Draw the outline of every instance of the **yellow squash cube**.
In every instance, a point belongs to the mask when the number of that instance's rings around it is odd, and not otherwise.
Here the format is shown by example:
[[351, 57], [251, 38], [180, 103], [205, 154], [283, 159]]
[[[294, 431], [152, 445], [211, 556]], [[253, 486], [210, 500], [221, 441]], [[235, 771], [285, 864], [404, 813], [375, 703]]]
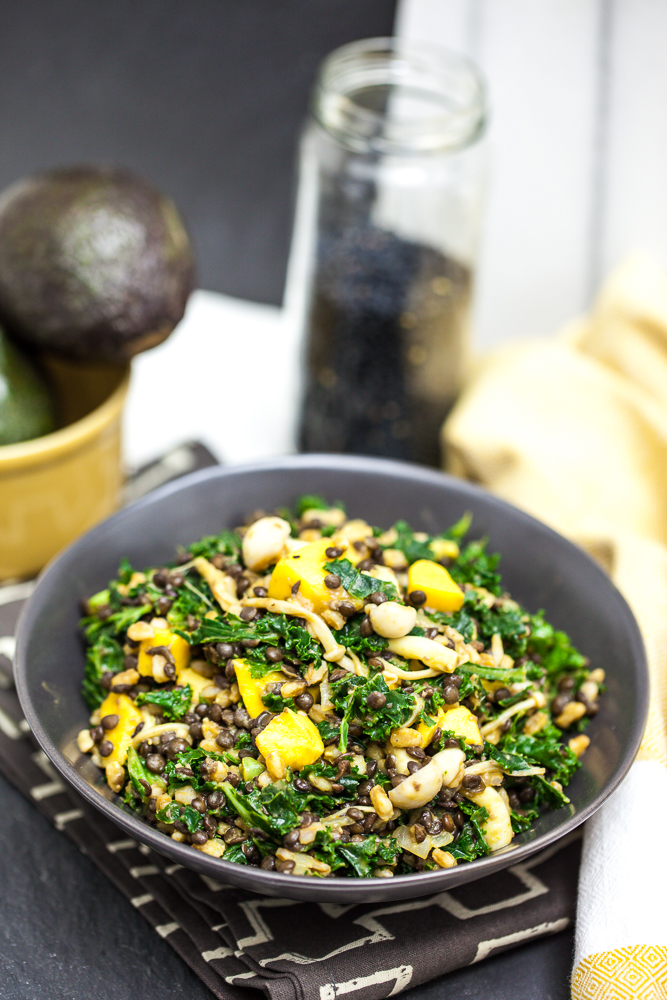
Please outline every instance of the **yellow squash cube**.
[[313, 610], [318, 614], [329, 607], [333, 593], [325, 586], [324, 581], [327, 572], [324, 568], [326, 562], [330, 561], [326, 555], [326, 549], [332, 545], [331, 540], [326, 538], [309, 543], [291, 554], [280, 559], [273, 570], [269, 586], [269, 597], [281, 600], [290, 599], [293, 586], [300, 581], [299, 594], [311, 602]]
[[136, 727], [142, 720], [142, 716], [132, 700], [125, 694], [110, 692], [100, 707], [100, 719], [110, 715], [118, 715], [118, 723], [111, 729], [105, 731], [105, 740], [109, 740], [113, 745], [114, 749], [108, 757], [103, 758], [105, 766], [111, 763], [124, 764], [127, 756], [127, 751], [132, 739], [132, 735]]
[[190, 647], [187, 641], [169, 629], [158, 629], [152, 639], [143, 639], [140, 644], [138, 656], [138, 671], [143, 676], [152, 676], [152, 657], [146, 650], [159, 646], [164, 646], [168, 648], [174, 658], [177, 678], [180, 682], [180, 673], [187, 668], [190, 660]]
[[256, 737], [256, 745], [266, 760], [270, 754], [278, 754], [285, 766], [294, 770], [298, 770], [316, 761], [324, 751], [324, 746], [319, 732], [313, 722], [306, 716], [295, 713], [286, 707], [282, 713], [271, 721]]
[[262, 695], [269, 685], [285, 679], [280, 672], [273, 671], [258, 679], [252, 678], [249, 664], [245, 660], [237, 659], [234, 663], [237, 683], [245, 706], [250, 716], [255, 718], [265, 711], [265, 706], [262, 700]]
[[454, 612], [461, 609], [465, 595], [452, 578], [446, 568], [433, 561], [421, 559], [417, 561], [410, 566], [408, 573], [408, 594], [414, 591], [423, 591], [426, 595], [426, 606], [442, 612]]
[[424, 748], [431, 743], [435, 732], [438, 728], [443, 729], [443, 725], [445, 714], [442, 708], [439, 707], [435, 724], [429, 725], [423, 721], [419, 723], [417, 730], [421, 737], [421, 747]]
[[188, 667], [180, 672], [178, 676], [178, 685], [181, 687], [190, 686], [193, 693], [191, 703], [191, 708], [195, 706], [201, 702], [200, 694], [203, 689], [212, 685], [212, 678], [205, 677]]
[[439, 708], [435, 725], [429, 726], [424, 722], [419, 723], [417, 730], [422, 738], [421, 747], [424, 748], [430, 744], [436, 729], [454, 733], [456, 737], [463, 739], [466, 743], [479, 745], [483, 742], [476, 716], [462, 704], [446, 708]]

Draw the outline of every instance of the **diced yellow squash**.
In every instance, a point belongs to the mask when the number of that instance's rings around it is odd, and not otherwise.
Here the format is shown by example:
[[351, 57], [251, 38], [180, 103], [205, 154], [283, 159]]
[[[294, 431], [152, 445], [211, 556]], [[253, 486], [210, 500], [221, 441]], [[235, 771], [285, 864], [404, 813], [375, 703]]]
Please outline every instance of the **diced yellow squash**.
[[480, 733], [478, 721], [472, 712], [464, 706], [460, 705], [449, 707], [439, 707], [436, 722], [432, 727], [423, 722], [416, 728], [422, 738], [421, 747], [424, 748], [430, 744], [436, 729], [454, 733], [456, 737], [463, 739], [467, 744], [482, 744], [483, 740]]
[[147, 650], [157, 646], [164, 646], [169, 649], [175, 661], [177, 679], [180, 683], [180, 673], [187, 668], [190, 660], [190, 647], [187, 641], [169, 629], [157, 629], [154, 638], [141, 640], [139, 649], [137, 669], [142, 676], [152, 676], [152, 656], [148, 654]]
[[444, 729], [444, 724], [445, 713], [441, 707], [438, 710], [436, 721], [432, 726], [423, 721], [419, 723], [417, 730], [421, 737], [421, 747], [424, 748], [430, 744], [437, 728]]
[[446, 568], [433, 561], [424, 559], [417, 561], [410, 566], [408, 573], [408, 593], [417, 590], [426, 593], [426, 606], [442, 612], [452, 612], [457, 611], [461, 608], [464, 598], [463, 592], [452, 578]]
[[467, 708], [462, 705], [456, 705], [449, 708], [444, 708], [443, 730], [453, 732], [455, 736], [461, 738], [468, 744], [476, 744], [481, 745], [483, 742], [476, 716]]
[[297, 771], [316, 761], [324, 751], [324, 746], [318, 730], [311, 720], [305, 715], [296, 714], [287, 707], [282, 713], [271, 721], [256, 737], [257, 747], [266, 759], [271, 754], [278, 754], [285, 766]]
[[286, 601], [291, 595], [293, 586], [300, 581], [299, 594], [311, 602], [313, 611], [319, 614], [329, 607], [333, 593], [325, 586], [324, 581], [327, 572], [324, 568], [326, 562], [330, 561], [326, 555], [326, 549], [332, 545], [331, 539], [326, 538], [309, 543], [291, 554], [280, 559], [274, 568], [269, 585], [269, 597]]
[[234, 662], [236, 674], [236, 681], [246, 709], [251, 717], [255, 718], [265, 711], [265, 706], [262, 700], [262, 695], [269, 685], [284, 679], [280, 672], [273, 671], [258, 679], [252, 678], [249, 664], [243, 660], [237, 658]]
[[142, 721], [142, 716], [132, 700], [125, 694], [110, 692], [100, 707], [100, 720], [109, 715], [118, 715], [119, 721], [112, 729], [106, 730], [104, 738], [112, 743], [114, 748], [109, 757], [103, 758], [105, 766], [111, 763], [124, 764], [127, 756], [127, 751], [132, 739], [132, 735], [136, 727]]
[[211, 686], [213, 682], [210, 678], [205, 677], [189, 667], [187, 667], [178, 674], [178, 682], [179, 686], [184, 687], [188, 685], [192, 688], [193, 693], [191, 703], [192, 708], [201, 702], [200, 694], [203, 689]]

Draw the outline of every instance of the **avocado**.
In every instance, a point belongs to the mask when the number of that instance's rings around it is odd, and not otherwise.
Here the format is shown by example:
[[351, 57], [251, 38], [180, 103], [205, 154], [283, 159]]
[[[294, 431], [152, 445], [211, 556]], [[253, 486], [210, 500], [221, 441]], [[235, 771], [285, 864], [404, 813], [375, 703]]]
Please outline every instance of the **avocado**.
[[56, 430], [54, 411], [50, 395], [40, 376], [30, 363], [9, 340], [4, 332], [0, 327], [0, 446], [12, 444], [42, 436]]
[[76, 359], [124, 363], [135, 354], [163, 342], [182, 317], [194, 280], [193, 258], [186, 228], [173, 202], [137, 176], [117, 168], [83, 166], [50, 170], [18, 181], [0, 194], [0, 318], [27, 344], [48, 349]]

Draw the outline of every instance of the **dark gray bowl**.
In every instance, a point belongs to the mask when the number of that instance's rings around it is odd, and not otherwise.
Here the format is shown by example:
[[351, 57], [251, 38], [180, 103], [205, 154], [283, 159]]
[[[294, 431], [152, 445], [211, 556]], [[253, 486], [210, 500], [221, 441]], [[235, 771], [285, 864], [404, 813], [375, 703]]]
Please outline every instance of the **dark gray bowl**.
[[[638, 749], [647, 711], [648, 689], [645, 655], [638, 627], [627, 604], [602, 571], [584, 552], [523, 512], [469, 484], [420, 467], [367, 458], [310, 455], [284, 458], [242, 467], [208, 469], [170, 484], [102, 523], [72, 545], [45, 570], [20, 619], [15, 669], [17, 686], [28, 723], [50, 760], [75, 789], [131, 836], [178, 863], [220, 881], [268, 895], [344, 903], [402, 899], [434, 893], [517, 863], [576, 828], [598, 808], [624, 777]], [[386, 527], [403, 517], [416, 529], [436, 533], [468, 511], [473, 512], [473, 536], [489, 535], [491, 550], [501, 552], [503, 579], [511, 594], [533, 612], [543, 607], [552, 623], [568, 632], [577, 646], [607, 673], [608, 689], [589, 731], [592, 742], [568, 791], [572, 806], [544, 814], [530, 831], [515, 838], [511, 847], [480, 860], [444, 871], [384, 879], [315, 879], [281, 875], [216, 859], [176, 842], [137, 818], [104, 784], [100, 771], [76, 749], [75, 736], [87, 723], [87, 711], [79, 693], [85, 657], [77, 628], [80, 599], [106, 586], [124, 554], [139, 568], [172, 559], [175, 546], [242, 522], [248, 511], [288, 504], [307, 492], [345, 501], [349, 513]]]

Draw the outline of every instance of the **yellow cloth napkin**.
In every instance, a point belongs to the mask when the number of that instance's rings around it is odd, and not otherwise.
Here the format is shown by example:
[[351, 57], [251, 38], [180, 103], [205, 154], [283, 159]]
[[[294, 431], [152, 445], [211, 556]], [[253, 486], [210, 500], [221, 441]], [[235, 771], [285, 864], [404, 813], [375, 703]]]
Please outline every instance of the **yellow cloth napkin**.
[[637, 253], [626, 259], [606, 282], [589, 317], [573, 323], [556, 338], [512, 344], [482, 360], [443, 429], [447, 471], [479, 483], [546, 522], [587, 549], [604, 564], [637, 616], [648, 654], [651, 688], [649, 719], [640, 752], [623, 784], [586, 826], [580, 877], [572, 1000], [667, 1000], [667, 276], [649, 256]]

